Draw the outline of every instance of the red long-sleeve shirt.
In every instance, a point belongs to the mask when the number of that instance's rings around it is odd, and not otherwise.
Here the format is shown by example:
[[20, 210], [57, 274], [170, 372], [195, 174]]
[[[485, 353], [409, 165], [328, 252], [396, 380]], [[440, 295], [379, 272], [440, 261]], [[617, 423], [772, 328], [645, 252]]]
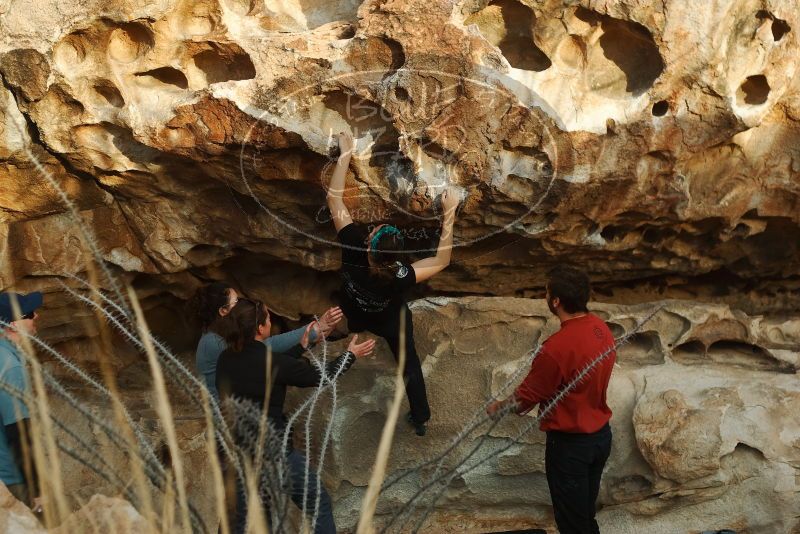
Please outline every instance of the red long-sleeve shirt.
[[[533, 361], [530, 372], [515, 392], [519, 414], [528, 413], [537, 403], [543, 406], [570, 382], [576, 375], [596, 358], [614, 345], [614, 338], [605, 322], [594, 314], [586, 314], [563, 322], [560, 329], [545, 341], [539, 354]], [[609, 420], [612, 413], [606, 402], [606, 392], [617, 353], [612, 351], [540, 422], [540, 429], [544, 431], [550, 430], [574, 433], [592, 433], [601, 429]]]

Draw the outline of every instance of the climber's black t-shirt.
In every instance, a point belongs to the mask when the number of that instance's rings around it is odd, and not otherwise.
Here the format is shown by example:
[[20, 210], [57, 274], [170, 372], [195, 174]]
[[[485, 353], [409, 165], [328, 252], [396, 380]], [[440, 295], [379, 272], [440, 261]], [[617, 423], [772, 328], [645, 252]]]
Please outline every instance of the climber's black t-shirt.
[[342, 279], [341, 294], [341, 308], [349, 320], [396, 316], [404, 302], [404, 292], [416, 283], [416, 277], [413, 267], [409, 264], [401, 263], [397, 266], [396, 275], [390, 279], [378, 278], [370, 275], [367, 248], [368, 228], [362, 224], [350, 223], [338, 232], [338, 240], [343, 245], [341, 275]]

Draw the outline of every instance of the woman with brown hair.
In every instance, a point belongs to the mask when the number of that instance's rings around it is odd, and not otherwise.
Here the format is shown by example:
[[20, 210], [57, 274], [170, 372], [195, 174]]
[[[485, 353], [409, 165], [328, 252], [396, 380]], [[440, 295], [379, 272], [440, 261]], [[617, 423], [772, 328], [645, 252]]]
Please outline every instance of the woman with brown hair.
[[[227, 347], [223, 332], [222, 322], [234, 307], [240, 298], [236, 290], [227, 284], [220, 282], [214, 282], [199, 289], [193, 297], [191, 305], [200, 324], [202, 333], [196, 351], [196, 366], [210, 392], [214, 398], [218, 397], [215, 383], [217, 362], [220, 355]], [[342, 311], [337, 306], [329, 309], [316, 321], [297, 329], [270, 337], [264, 340], [265, 346], [270, 347], [274, 353], [283, 353], [298, 346], [305, 332], [310, 328], [309, 338], [312, 342], [328, 336], [342, 317]]]
[[[314, 529], [315, 534], [336, 534], [330, 497], [314, 472], [306, 472], [306, 459], [301, 453], [291, 447], [291, 428], [287, 427], [288, 419], [284, 411], [284, 403], [288, 386], [305, 387], [317, 387], [323, 379], [322, 371], [308, 359], [279, 352], [272, 353], [269, 375], [273, 382], [267, 385], [267, 348], [264, 342], [270, 335], [270, 314], [266, 306], [260, 301], [240, 298], [226, 318], [226, 340], [228, 347], [220, 356], [217, 366], [216, 384], [222, 398], [229, 396], [250, 401], [259, 407], [265, 406], [265, 397], [269, 386], [270, 395], [266, 405], [268, 409], [267, 416], [272, 428], [280, 435], [289, 432], [289, 450], [285, 451], [290, 481], [290, 498], [309, 516], [313, 511], [315, 502], [319, 498], [319, 511]], [[346, 351], [325, 365], [325, 377], [338, 377], [349, 369], [356, 359], [368, 356], [374, 351], [375, 340], [358, 343], [357, 335], [353, 337]], [[238, 507], [234, 532], [245, 532], [246, 513], [243, 506]], [[300, 345], [306, 347], [312, 325], [308, 326]], [[239, 503], [245, 502], [238, 487]], [[303, 491], [307, 480], [307, 491]]]

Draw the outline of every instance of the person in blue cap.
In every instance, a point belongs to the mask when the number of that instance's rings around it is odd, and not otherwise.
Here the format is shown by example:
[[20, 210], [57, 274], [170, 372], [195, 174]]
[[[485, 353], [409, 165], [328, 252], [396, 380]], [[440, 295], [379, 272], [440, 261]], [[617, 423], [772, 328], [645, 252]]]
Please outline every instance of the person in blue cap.
[[[0, 479], [17, 499], [31, 507], [34, 512], [41, 513], [41, 500], [39, 496], [37, 468], [32, 452], [30, 418], [28, 406], [5, 388], [0, 387]], [[22, 351], [20, 347], [24, 335], [36, 335], [37, 309], [43, 304], [43, 295], [39, 292], [24, 294], [5, 292], [0, 294], [0, 381], [13, 391], [28, 395], [31, 393]]]
[[427, 422], [431, 416], [421, 364], [415, 347], [411, 314], [404, 297], [405, 291], [415, 284], [426, 281], [447, 267], [451, 259], [455, 213], [461, 197], [452, 185], [443, 191], [441, 199], [444, 214], [440, 239], [436, 255], [411, 263], [406, 262], [404, 236], [397, 227], [387, 224], [379, 224], [371, 230], [366, 226], [354, 223], [350, 213], [343, 200], [346, 175], [354, 146], [352, 135], [344, 132], [339, 134], [340, 155], [333, 173], [327, 195], [327, 203], [342, 247], [341, 288], [341, 307], [348, 322], [348, 329], [352, 332], [369, 331], [386, 339], [396, 359], [399, 353], [401, 312], [405, 317], [406, 361], [404, 371], [405, 386], [410, 408], [408, 419], [419, 436], [425, 435]]

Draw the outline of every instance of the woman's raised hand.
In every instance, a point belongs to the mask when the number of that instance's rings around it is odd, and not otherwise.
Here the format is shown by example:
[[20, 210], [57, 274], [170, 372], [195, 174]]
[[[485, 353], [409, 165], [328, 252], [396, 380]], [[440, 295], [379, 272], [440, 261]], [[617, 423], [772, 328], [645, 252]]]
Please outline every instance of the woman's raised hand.
[[363, 358], [371, 355], [375, 347], [375, 340], [373, 339], [368, 340], [362, 343], [357, 343], [358, 335], [354, 335], [350, 342], [347, 350], [351, 352], [358, 358]]
[[320, 335], [324, 338], [328, 337], [343, 317], [343, 311], [337, 306], [328, 309], [316, 322], [317, 326], [316, 332], [318, 336]]
[[313, 321], [307, 325], [302, 336], [300, 341], [300, 345], [303, 349], [307, 349], [309, 345], [310, 341], [311, 331], [317, 331], [318, 336], [318, 329], [317, 322]]

